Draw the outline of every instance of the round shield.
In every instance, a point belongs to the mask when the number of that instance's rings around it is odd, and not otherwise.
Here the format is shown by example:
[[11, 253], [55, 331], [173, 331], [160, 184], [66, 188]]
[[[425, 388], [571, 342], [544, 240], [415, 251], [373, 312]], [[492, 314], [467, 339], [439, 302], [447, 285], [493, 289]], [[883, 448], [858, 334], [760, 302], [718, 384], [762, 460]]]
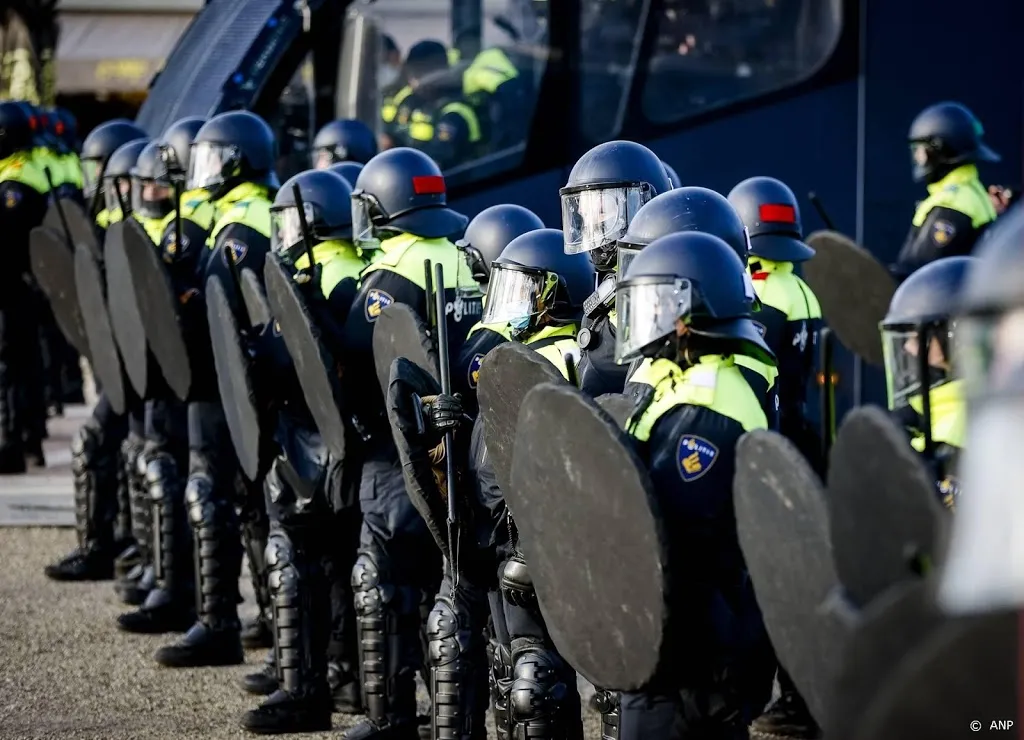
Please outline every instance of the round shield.
[[249, 480], [256, 481], [263, 471], [261, 455], [265, 450], [263, 437], [264, 427], [257, 403], [257, 393], [251, 372], [252, 363], [243, 337], [221, 281], [212, 275], [206, 282], [206, 301], [207, 315], [221, 401], [230, 435], [242, 470]]
[[438, 380], [438, 358], [433, 343], [427, 333], [426, 323], [406, 304], [394, 304], [385, 308], [377, 319], [373, 331], [373, 350], [375, 367], [383, 394], [387, 397], [393, 360], [404, 357]]
[[269, 254], [265, 262], [264, 271], [267, 299], [272, 315], [280, 325], [283, 338], [294, 364], [296, 373], [306, 402], [325, 443], [336, 458], [343, 459], [345, 454], [345, 426], [340, 413], [343, 398], [336, 362], [321, 340], [319, 331], [309, 313], [304, 300], [293, 280], [290, 269], [282, 264], [276, 255]]
[[269, 323], [271, 319], [269, 307], [267, 303], [263, 286], [258, 275], [252, 269], [244, 268], [240, 271], [241, 283], [240, 287], [243, 300], [252, 326], [255, 327], [264, 326]]
[[820, 231], [810, 235], [805, 241], [816, 250], [815, 256], [803, 265], [804, 276], [818, 299], [825, 319], [845, 347], [873, 365], [882, 366], [884, 362], [879, 330], [879, 324], [886, 314], [895, 289], [895, 283], [886, 268], [868, 251], [840, 233], [832, 231]]
[[623, 394], [617, 393], [609, 393], [597, 397], [596, 400], [603, 410], [611, 416], [620, 427], [624, 428], [634, 410], [635, 406], [633, 399]]
[[66, 219], [72, 242], [77, 247], [80, 243], [88, 248], [96, 259], [102, 259], [102, 247], [97, 238], [93, 223], [81, 205], [71, 199], [63, 198], [61, 204]]
[[104, 264], [106, 280], [108, 310], [114, 335], [126, 374], [133, 388], [140, 398], [147, 398], [148, 366], [149, 357], [144, 329], [135, 299], [135, 293], [125, 251], [125, 244], [123, 238], [125, 221], [114, 224], [107, 230], [104, 247]]
[[131, 220], [123, 231], [124, 250], [136, 304], [148, 346], [156, 360], [165, 381], [177, 397], [183, 401], [188, 399], [192, 383], [192, 371], [189, 353], [179, 317], [179, 307], [182, 302], [191, 298], [191, 292], [180, 297], [175, 295], [166, 267], [141, 225]]
[[89, 246], [78, 243], [75, 248], [75, 284], [89, 345], [92, 368], [114, 411], [121, 415], [126, 409], [126, 389], [121, 362], [107, 310], [104, 292], [105, 283], [103, 275]]
[[46, 227], [37, 227], [30, 233], [30, 262], [33, 275], [49, 302], [58, 326], [70, 344], [83, 356], [89, 357], [89, 348], [75, 283], [74, 253], [60, 234]]

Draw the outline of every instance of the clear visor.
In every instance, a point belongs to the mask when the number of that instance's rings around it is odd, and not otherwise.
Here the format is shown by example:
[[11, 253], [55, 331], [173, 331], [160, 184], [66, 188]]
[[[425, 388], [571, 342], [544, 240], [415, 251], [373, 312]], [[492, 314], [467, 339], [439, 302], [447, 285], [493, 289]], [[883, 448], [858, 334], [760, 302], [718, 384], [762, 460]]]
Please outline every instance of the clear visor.
[[619, 278], [624, 278], [630, 264], [640, 252], [641, 249], [622, 246], [617, 247], [617, 267]]
[[690, 282], [684, 279], [666, 283], [618, 284], [616, 295], [617, 328], [615, 353], [617, 363], [624, 364], [642, 356], [642, 350], [649, 345], [676, 332], [677, 321], [688, 318], [692, 305], [692, 294]]
[[197, 189], [210, 189], [222, 184], [236, 172], [240, 157], [238, 148], [232, 145], [224, 145], [212, 142], [199, 142], [192, 145], [187, 186], [188, 190]]
[[312, 167], [315, 169], [326, 169], [336, 162], [333, 149], [326, 147], [322, 147], [314, 150], [312, 160]]
[[[271, 218], [271, 250], [278, 254], [287, 254], [303, 241], [302, 223], [298, 207], [294, 205], [273, 209], [270, 214]], [[303, 209], [307, 226], [314, 223], [314, 209], [310, 203], [303, 203]]]
[[162, 216], [173, 210], [173, 191], [171, 187], [156, 180], [133, 178], [131, 182], [131, 205], [133, 212], [148, 216]]
[[569, 254], [591, 251], [611, 245], [625, 235], [630, 222], [640, 208], [651, 199], [652, 191], [645, 185], [630, 185], [630, 186], [583, 190], [561, 194], [562, 221], [565, 252]]
[[[882, 339], [886, 370], [890, 410], [899, 410], [909, 405], [921, 395], [921, 374], [920, 353], [923, 349], [920, 332], [916, 329], [894, 330], [882, 329]], [[951, 368], [942, 343], [934, 330], [929, 330], [927, 334], [928, 338], [928, 385], [930, 389], [949, 381], [951, 377]]]
[[362, 249], [378, 249], [381, 241], [376, 237], [372, 221], [372, 202], [369, 198], [359, 195], [353, 194], [351, 202], [353, 241], [356, 246]]
[[123, 206], [130, 206], [132, 201], [131, 196], [131, 182], [129, 178], [125, 177], [115, 177], [111, 178], [104, 178], [103, 183], [104, 188], [105, 207], [109, 212], [124, 211]]
[[544, 273], [523, 271], [499, 264], [492, 264], [486, 303], [482, 319], [483, 324], [503, 324], [523, 322], [542, 310], [541, 302], [545, 284]]
[[102, 173], [103, 165], [102, 161], [98, 159], [81, 159], [81, 166], [83, 185], [85, 192], [90, 193], [95, 192], [100, 183]]
[[1019, 309], [1008, 313], [990, 316], [965, 318], [958, 322], [956, 359], [960, 376], [964, 377], [967, 393], [973, 396], [992, 394], [1011, 394], [1024, 395], [1024, 309]]

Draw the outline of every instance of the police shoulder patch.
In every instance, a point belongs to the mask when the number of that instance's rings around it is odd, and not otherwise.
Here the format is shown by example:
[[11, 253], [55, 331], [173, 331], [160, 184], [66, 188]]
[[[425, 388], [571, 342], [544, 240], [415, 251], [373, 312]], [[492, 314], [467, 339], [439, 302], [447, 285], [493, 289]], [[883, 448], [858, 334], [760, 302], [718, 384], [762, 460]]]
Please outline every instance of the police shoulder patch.
[[932, 230], [931, 237], [935, 244], [939, 246], [943, 246], [950, 242], [956, 233], [956, 229], [954, 225], [948, 221], [941, 219], [937, 219], [932, 226]]
[[18, 187], [9, 187], [4, 189], [4, 206], [8, 209], [13, 209], [19, 204], [22, 199], [22, 193]]
[[376, 321], [385, 308], [393, 304], [394, 300], [392, 296], [383, 290], [372, 288], [367, 293], [364, 310], [366, 320], [371, 323]]
[[958, 478], [952, 475], [948, 475], [939, 482], [938, 487], [943, 505], [948, 509], [955, 510], [957, 501], [960, 495], [960, 486]]
[[718, 447], [703, 437], [688, 434], [681, 436], [677, 451], [677, 458], [680, 474], [684, 482], [693, 482], [704, 476], [711, 468], [717, 460], [719, 453]]
[[478, 353], [473, 356], [468, 368], [468, 376], [467, 378], [469, 387], [475, 389], [478, 385], [480, 369], [484, 355], [480, 353]]
[[232, 262], [239, 263], [244, 259], [248, 251], [248, 245], [241, 241], [236, 239], [226, 239], [221, 246], [222, 252], [222, 260], [226, 266], [230, 266], [228, 262], [228, 254], [230, 254]]

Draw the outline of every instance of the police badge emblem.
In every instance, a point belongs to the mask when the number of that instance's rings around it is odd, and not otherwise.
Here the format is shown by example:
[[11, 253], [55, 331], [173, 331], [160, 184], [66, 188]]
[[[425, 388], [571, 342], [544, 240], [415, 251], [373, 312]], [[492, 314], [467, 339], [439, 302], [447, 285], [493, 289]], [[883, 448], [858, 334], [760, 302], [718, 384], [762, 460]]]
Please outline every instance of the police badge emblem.
[[704, 438], [694, 435], [683, 435], [680, 439], [677, 452], [677, 457], [680, 474], [684, 482], [693, 482], [704, 476], [714, 464], [719, 454], [719, 449], [712, 443]]
[[230, 253], [232, 262], [236, 264], [240, 263], [245, 257], [248, 251], [248, 245], [236, 239], [227, 239], [221, 247], [222, 251], [222, 256], [225, 266], [229, 267], [227, 254]]
[[946, 245], [952, 240], [956, 233], [956, 228], [948, 221], [940, 219], [935, 221], [932, 228], [932, 239], [934, 243], [941, 247]]
[[6, 209], [14, 209], [22, 199], [22, 193], [16, 188], [7, 188], [4, 193], [4, 204]]
[[469, 387], [473, 389], [477, 388], [482, 360], [485, 355], [478, 353], [473, 356], [473, 357], [469, 365], [467, 379]]
[[373, 288], [368, 291], [365, 303], [364, 311], [366, 320], [371, 323], [377, 320], [385, 308], [393, 304], [394, 300], [392, 296], [383, 290]]

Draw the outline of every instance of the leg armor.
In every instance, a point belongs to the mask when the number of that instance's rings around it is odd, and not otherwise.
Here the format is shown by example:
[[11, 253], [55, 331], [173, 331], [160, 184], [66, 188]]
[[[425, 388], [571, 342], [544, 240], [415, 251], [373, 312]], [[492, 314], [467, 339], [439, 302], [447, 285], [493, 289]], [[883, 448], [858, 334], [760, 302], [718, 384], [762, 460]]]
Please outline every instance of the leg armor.
[[237, 612], [239, 597], [238, 590], [241, 562], [241, 552], [234, 506], [229, 499], [216, 493], [212, 477], [203, 470], [190, 475], [185, 492], [188, 514], [193, 532], [195, 568], [196, 608], [199, 619], [208, 627], [216, 631], [223, 630], [238, 632], [240, 628]]
[[596, 689], [595, 704], [601, 715], [602, 728], [601, 733], [601, 740], [619, 740], [619, 729], [620, 699], [618, 693], [602, 689]]
[[512, 736], [511, 721], [509, 710], [509, 697], [513, 682], [513, 668], [510, 649], [501, 643], [495, 642], [491, 665], [492, 704], [497, 740], [511, 740]]
[[[532, 638], [518, 638], [513, 640], [513, 681], [509, 696], [509, 703], [514, 740], [564, 740], [575, 735], [569, 734], [571, 702], [566, 702], [567, 697], [575, 691], [574, 674], [554, 651], [547, 648], [539, 641]], [[575, 708], [579, 716], [578, 702]]]
[[452, 597], [449, 577], [446, 576], [439, 595], [427, 620], [428, 652], [430, 671], [430, 692], [432, 699], [432, 724], [434, 740], [478, 740], [486, 737], [485, 719], [486, 697], [483, 690], [486, 660], [483, 633], [485, 594], [469, 584], [464, 584]]
[[116, 444], [109, 444], [105, 437], [103, 428], [90, 419], [79, 430], [72, 441], [72, 468], [74, 484], [75, 514], [79, 546], [84, 550], [100, 549], [110, 551], [114, 545], [113, 523], [116, 513], [116, 489], [118, 481], [118, 460]]
[[132, 502], [132, 491], [133, 483], [137, 483], [139, 459], [143, 451], [143, 440], [133, 434], [129, 434], [121, 444], [119, 464], [117, 468], [117, 514], [114, 526], [114, 535], [117, 542], [124, 543], [126, 547], [135, 544], [141, 554], [143, 545], [139, 543], [133, 542], [134, 536]]
[[242, 510], [242, 541], [248, 561], [249, 572], [259, 611], [255, 621], [243, 627], [242, 640], [246, 648], [271, 647], [272, 635], [271, 629], [272, 617], [272, 609], [267, 580], [267, 565], [265, 559], [265, 552], [268, 541], [269, 521], [262, 497], [249, 496]]
[[419, 652], [419, 598], [411, 593], [412, 589], [402, 589], [391, 584], [385, 555], [374, 548], [360, 549], [352, 573], [352, 582], [357, 620], [363, 701], [369, 720], [378, 723], [389, 721], [392, 717], [404, 719], [415, 717], [415, 668], [420, 662], [415, 654]]
[[147, 461], [146, 484], [151, 503], [152, 526], [154, 537], [152, 551], [157, 587], [173, 597], [180, 597], [189, 590], [192, 580], [187, 554], [190, 548], [189, 534], [185, 518], [183, 481], [176, 461], [167, 453], [157, 452]]

